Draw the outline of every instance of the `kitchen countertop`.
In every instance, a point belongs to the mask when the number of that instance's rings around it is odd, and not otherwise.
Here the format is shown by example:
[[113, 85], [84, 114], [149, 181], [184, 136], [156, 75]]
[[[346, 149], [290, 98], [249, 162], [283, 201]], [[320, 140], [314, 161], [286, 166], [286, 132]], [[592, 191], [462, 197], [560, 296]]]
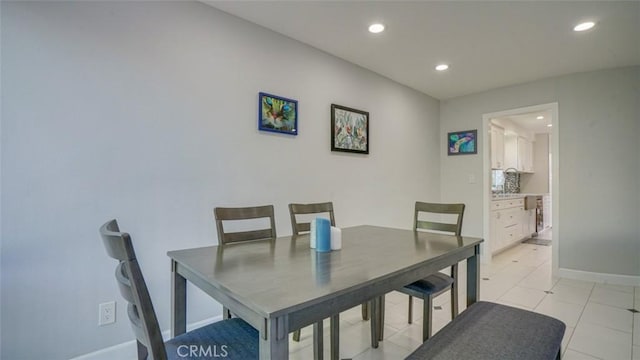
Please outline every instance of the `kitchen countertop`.
[[492, 201], [498, 200], [502, 200], [513, 199], [523, 198], [527, 196], [544, 196], [549, 194], [535, 193], [501, 193], [499, 194], [492, 194]]

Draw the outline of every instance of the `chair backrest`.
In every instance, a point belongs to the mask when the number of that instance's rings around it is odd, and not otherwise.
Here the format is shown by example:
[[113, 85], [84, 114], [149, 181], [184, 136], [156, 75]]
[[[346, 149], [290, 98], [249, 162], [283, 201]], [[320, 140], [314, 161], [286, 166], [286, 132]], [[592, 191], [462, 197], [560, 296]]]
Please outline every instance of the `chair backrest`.
[[137, 341], [145, 347], [150, 359], [163, 360], [167, 358], [163, 340], [156, 316], [143, 275], [136, 258], [130, 235], [120, 231], [116, 220], [111, 220], [100, 227], [99, 231], [105, 248], [109, 256], [119, 261], [115, 275], [121, 294], [128, 303], [127, 312]]
[[[461, 235], [462, 224], [465, 206], [465, 204], [444, 204], [434, 203], [416, 202], [415, 206], [414, 223], [414, 229], [417, 230], [438, 231], [451, 233], [457, 236]], [[420, 212], [436, 214], [450, 214], [457, 215], [456, 223], [448, 223], [432, 221], [420, 220], [419, 215]]]
[[331, 226], [335, 226], [335, 222], [333, 206], [332, 202], [327, 202], [323, 203], [301, 204], [292, 203], [288, 205], [291, 219], [292, 231], [293, 235], [298, 235], [302, 233], [310, 231], [310, 222], [298, 222], [296, 215], [327, 213], [329, 214]]
[[[265, 206], [234, 208], [215, 207], [214, 211], [214, 215], [216, 223], [219, 243], [224, 244], [246, 241], [272, 239], [276, 239], [276, 229], [275, 224], [274, 209], [273, 205], [267, 205]], [[265, 229], [254, 230], [235, 232], [225, 232], [222, 221], [260, 219], [258, 218], [269, 218], [270, 222], [270, 227]]]

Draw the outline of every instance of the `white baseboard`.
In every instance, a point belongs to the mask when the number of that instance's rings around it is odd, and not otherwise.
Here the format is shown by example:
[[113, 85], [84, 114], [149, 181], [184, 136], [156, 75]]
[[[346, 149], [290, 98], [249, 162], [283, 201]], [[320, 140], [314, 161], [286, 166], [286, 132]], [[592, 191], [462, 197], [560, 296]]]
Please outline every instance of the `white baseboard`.
[[589, 272], [571, 269], [559, 268], [558, 273], [559, 277], [564, 278], [601, 283], [630, 286], [640, 286], [640, 276], [624, 275], [601, 273]]
[[[111, 360], [115, 359], [130, 360], [137, 360], [137, 348], [136, 341], [132, 340], [93, 352], [70, 359], [71, 360]], [[187, 325], [187, 330], [189, 331], [209, 324], [221, 320], [223, 316], [220, 315], [213, 317]], [[170, 339], [170, 330], [164, 330], [162, 333], [164, 339]]]

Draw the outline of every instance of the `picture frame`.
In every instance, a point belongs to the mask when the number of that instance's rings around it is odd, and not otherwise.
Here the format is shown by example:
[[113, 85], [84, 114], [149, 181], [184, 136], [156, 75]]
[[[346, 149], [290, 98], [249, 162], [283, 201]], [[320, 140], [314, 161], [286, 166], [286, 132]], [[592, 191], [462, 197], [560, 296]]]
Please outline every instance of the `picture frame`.
[[364, 154], [369, 154], [369, 113], [365, 111], [355, 109], [335, 104], [331, 104], [331, 151], [337, 151]]
[[448, 132], [447, 139], [448, 155], [466, 155], [477, 154], [478, 147], [477, 133], [477, 129], [475, 130], [469, 130], [453, 132]]
[[298, 135], [298, 101], [262, 92], [259, 92], [258, 130], [293, 135]]

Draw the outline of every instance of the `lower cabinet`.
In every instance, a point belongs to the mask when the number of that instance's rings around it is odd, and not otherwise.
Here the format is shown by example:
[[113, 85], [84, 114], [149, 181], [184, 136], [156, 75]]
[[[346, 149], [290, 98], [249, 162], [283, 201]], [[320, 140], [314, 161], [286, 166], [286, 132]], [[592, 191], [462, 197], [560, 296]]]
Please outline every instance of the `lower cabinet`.
[[503, 250], [529, 236], [530, 232], [529, 211], [524, 211], [524, 198], [517, 199], [497, 200], [492, 201], [491, 222], [491, 240], [491, 253], [494, 254]]
[[550, 227], [553, 225], [552, 224], [551, 197], [550, 195], [544, 195], [543, 198], [543, 226], [545, 229]]

